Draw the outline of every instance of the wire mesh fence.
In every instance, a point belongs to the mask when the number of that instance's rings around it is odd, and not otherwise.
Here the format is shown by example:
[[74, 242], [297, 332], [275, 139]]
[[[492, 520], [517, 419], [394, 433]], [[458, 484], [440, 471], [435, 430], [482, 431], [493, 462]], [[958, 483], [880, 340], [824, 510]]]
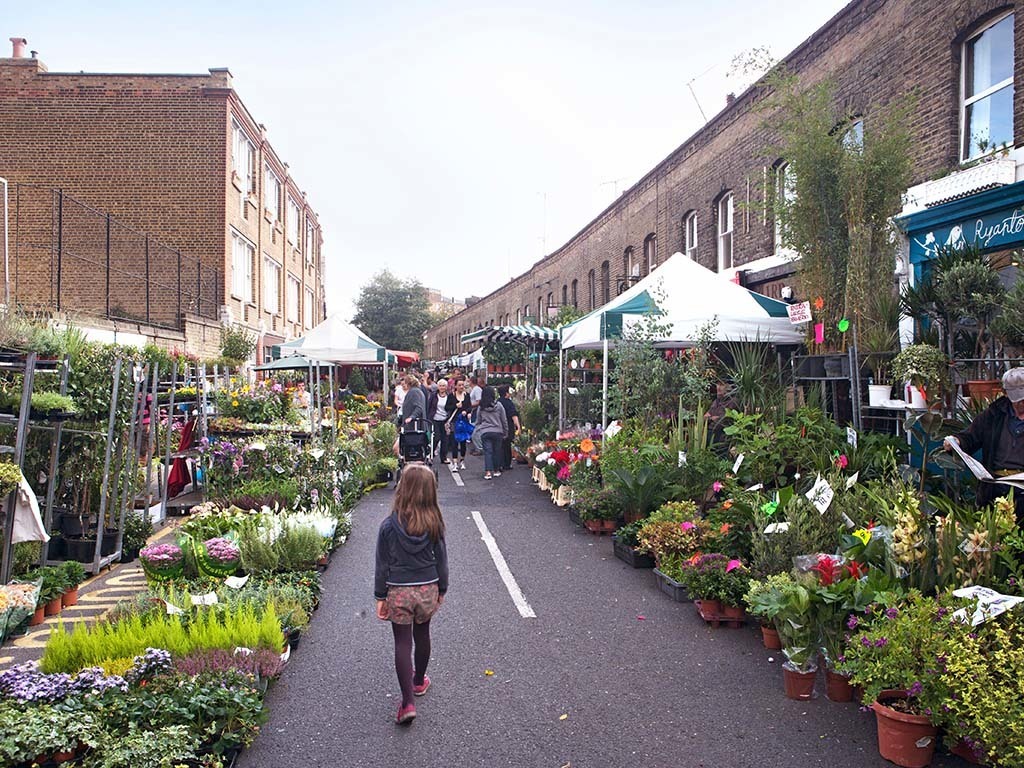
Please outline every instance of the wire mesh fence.
[[174, 249], [59, 190], [34, 185], [15, 184], [11, 204], [11, 264], [8, 276], [12, 301], [28, 311], [53, 310], [116, 320], [125, 320], [181, 330], [185, 313], [216, 320], [223, 300], [223, 271]]

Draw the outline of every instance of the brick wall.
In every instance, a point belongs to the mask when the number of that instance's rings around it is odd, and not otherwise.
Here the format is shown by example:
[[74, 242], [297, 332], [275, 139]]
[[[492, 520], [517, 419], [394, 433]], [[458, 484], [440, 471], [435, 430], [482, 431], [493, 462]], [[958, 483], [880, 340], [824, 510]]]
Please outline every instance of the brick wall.
[[[178, 312], [176, 252], [222, 271], [221, 284], [203, 284], [214, 277], [193, 267], [182, 278], [188, 294], [180, 309], [186, 313], [211, 296], [224, 297], [234, 321], [291, 336], [302, 334], [305, 311], [300, 305], [298, 324], [285, 322], [284, 293], [289, 270], [302, 281], [301, 300], [311, 289], [315, 306], [311, 326], [323, 318], [321, 227], [304, 194], [267, 141], [265, 129], [254, 120], [233, 90], [228, 70], [212, 70], [206, 75], [147, 75], [51, 73], [36, 59], [0, 59], [0, 175], [27, 190], [37, 184], [37, 192], [26, 194], [25, 205], [39, 208], [39, 222], [23, 231], [18, 244], [25, 257], [18, 261], [18, 301], [29, 306], [55, 307], [55, 273], [51, 230], [47, 213], [51, 189], [61, 189], [88, 206], [117, 220], [112, 236], [122, 252], [135, 254], [141, 264], [145, 258], [144, 243], [122, 231], [123, 226], [139, 230], [168, 245], [151, 253], [151, 276], [176, 291], [152, 291], [151, 301], [161, 314]], [[283, 234], [264, 214], [264, 166], [269, 164], [278, 173], [283, 189], [299, 203], [301, 214], [298, 248], [291, 248]], [[72, 205], [65, 215], [81, 217], [81, 226], [66, 228], [68, 263], [103, 263], [103, 223]], [[231, 299], [232, 231], [238, 231], [254, 245], [253, 290], [249, 302]], [[62, 285], [62, 295], [88, 315], [105, 303], [106, 272], [77, 270], [75, 283]], [[142, 318], [144, 287], [138, 278], [114, 272], [111, 277], [111, 305], [132, 319]], [[241, 124], [254, 144], [253, 188], [244, 190], [232, 169], [232, 123]], [[283, 264], [280, 307], [264, 307], [266, 293], [262, 284], [265, 255]], [[306, 221], [312, 225], [313, 259], [305, 259]], [[251, 193], [245, 206], [241, 205], [242, 192]]]
[[[516, 312], [528, 306], [536, 322], [538, 298], [546, 305], [549, 291], [560, 305], [564, 285], [571, 304], [572, 281], [577, 280], [577, 307], [590, 310], [589, 273], [594, 270], [598, 306], [603, 303], [605, 288], [601, 279], [603, 262], [608, 262], [608, 293], [614, 297], [626, 273], [622, 256], [632, 248], [634, 263], [641, 262], [646, 238], [655, 236], [658, 263], [683, 248], [683, 217], [692, 210], [698, 215], [697, 260], [708, 268], [716, 269], [716, 201], [729, 190], [735, 199], [733, 241], [734, 266], [742, 268], [774, 254], [774, 226], [763, 200], [764, 180], [778, 159], [765, 150], [773, 141], [764, 126], [765, 115], [754, 110], [757, 94], [750, 90], [731, 103], [558, 250], [535, 264], [530, 270], [428, 332], [425, 356], [439, 359], [463, 351], [458, 335], [495, 321], [516, 320]], [[850, 115], [860, 114], [867, 106], [908, 98], [913, 91], [917, 104], [912, 126], [914, 137], [912, 185], [958, 165], [959, 137], [960, 43], [992, 15], [1024, 4], [986, 0], [855, 0], [785, 59], [807, 86], [827, 78], [835, 83], [838, 108]], [[1015, 115], [1024, 113], [1024, 15], [1018, 14], [1015, 25]], [[785, 282], [776, 275], [759, 287], [774, 296]], [[1024, 120], [1015, 122], [1015, 145], [1024, 144]]]

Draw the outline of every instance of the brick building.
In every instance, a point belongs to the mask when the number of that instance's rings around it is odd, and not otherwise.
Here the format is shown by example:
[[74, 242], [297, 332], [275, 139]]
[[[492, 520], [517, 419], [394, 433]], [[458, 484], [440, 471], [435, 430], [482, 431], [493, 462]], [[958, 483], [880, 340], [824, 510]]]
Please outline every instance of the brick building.
[[[189, 326], [187, 315], [205, 315], [202, 338], [187, 338], [188, 346], [209, 355], [218, 322], [241, 324], [261, 335], [263, 349], [300, 334], [325, 317], [321, 228], [316, 215], [288, 167], [267, 140], [266, 132], [237, 96], [228, 69], [211, 69], [207, 75], [51, 73], [39, 59], [24, 57], [25, 41], [14, 37], [13, 57], [0, 60], [0, 176], [12, 183], [11, 217], [20, 214], [23, 226], [12, 228], [12, 299], [23, 306], [133, 321], [181, 331]], [[59, 239], [41, 231], [59, 216], [63, 222]], [[43, 224], [34, 228], [29, 215], [35, 207]], [[177, 256], [196, 267], [190, 271], [180, 268]], [[105, 292], [105, 314], [94, 305]]]
[[[493, 323], [544, 322], [566, 303], [587, 311], [603, 304], [634, 279], [645, 275], [676, 251], [775, 298], [792, 277], [793, 265], [779, 246], [765, 191], [786, 159], [767, 154], [772, 141], [756, 103], [762, 92], [753, 88], [727, 101], [725, 108], [559, 248], [523, 274], [427, 332], [425, 357], [439, 359], [463, 352], [459, 335]], [[1015, 13], [1024, 3], [992, 0], [854, 0], [783, 60], [806, 86], [828, 78], [834, 83], [838, 109], [855, 119], [869, 107], [915, 96], [912, 199], [929, 179], [949, 174], [957, 196], [971, 195], [990, 183], [962, 169], [978, 152], [964, 137], [987, 135], [992, 143], [1011, 146], [1002, 185], [1022, 179], [1024, 121], [1015, 118], [1024, 103], [1023, 19]], [[944, 198], [917, 200], [922, 207], [950, 198]], [[685, 290], [685, 286], [667, 286], [669, 290]]]

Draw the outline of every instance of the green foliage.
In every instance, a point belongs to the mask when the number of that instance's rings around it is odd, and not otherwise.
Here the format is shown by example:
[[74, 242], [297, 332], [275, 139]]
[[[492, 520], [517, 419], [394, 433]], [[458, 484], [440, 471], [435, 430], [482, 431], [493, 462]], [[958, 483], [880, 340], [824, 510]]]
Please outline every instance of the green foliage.
[[361, 288], [352, 322], [378, 343], [390, 349], [422, 351], [423, 333], [433, 324], [425, 289], [419, 281], [412, 278], [402, 279], [385, 269], [373, 276], [369, 282]]
[[127, 732], [104, 740], [102, 748], [89, 764], [93, 768], [121, 768], [126, 765], [135, 768], [166, 768], [196, 757], [205, 733], [186, 724], [164, 725], [144, 729], [130, 722]]
[[153, 530], [152, 522], [148, 514], [144, 511], [128, 510], [125, 519], [125, 524], [122, 543], [125, 552], [136, 552], [146, 546], [147, 541]]
[[350, 373], [347, 384], [348, 388], [353, 394], [362, 395], [367, 395], [369, 390], [361, 367], [355, 365]]
[[945, 354], [936, 347], [929, 344], [915, 344], [906, 347], [892, 360], [891, 368], [895, 381], [908, 382], [931, 393], [939, 388], [946, 378], [948, 364]]
[[748, 341], [730, 342], [726, 345], [731, 361], [725, 365], [725, 377], [730, 382], [732, 395], [737, 405], [737, 409], [747, 413], [769, 413], [774, 421], [781, 417], [785, 409], [785, 392], [772, 348], [762, 340], [758, 338]]
[[6, 496], [19, 485], [22, 477], [22, 473], [19, 467], [14, 463], [7, 461], [0, 461], [0, 498], [6, 500]]
[[815, 314], [826, 330], [826, 346], [838, 348], [844, 339], [835, 326], [845, 316], [860, 327], [869, 315], [869, 299], [879, 286], [891, 284], [895, 244], [888, 221], [901, 207], [901, 197], [910, 179], [912, 141], [908, 123], [913, 100], [870, 107], [863, 119], [863, 138], [858, 141], [847, 133], [858, 119], [840, 111], [834, 85], [826, 80], [805, 89], [796, 75], [780, 69], [764, 81], [770, 97], [763, 102], [769, 129], [779, 142], [768, 151], [788, 162], [787, 194], [777, 194], [780, 182], [773, 178], [774, 211], [784, 245], [800, 256], [799, 275], [802, 296], [808, 299], [822, 298], [824, 307]]
[[286, 524], [274, 544], [279, 554], [278, 569], [287, 571], [307, 570], [313, 568], [317, 560], [324, 551], [324, 540], [313, 527]]
[[617, 468], [606, 472], [607, 481], [619, 496], [628, 522], [644, 517], [678, 491], [678, 487], [672, 484], [673, 476], [673, 468], [664, 464], [649, 464], [639, 468], [635, 473], [625, 468]]
[[575, 499], [574, 504], [577, 509], [581, 520], [614, 520], [619, 516], [621, 509], [619, 495], [614, 489], [608, 488], [602, 489], [594, 487], [585, 487], [579, 490], [575, 490]]
[[1006, 299], [999, 312], [993, 320], [990, 327], [992, 334], [1017, 355], [1024, 355], [1024, 282], [1018, 269], [1014, 285], [1006, 295]]
[[248, 361], [255, 351], [257, 340], [256, 336], [243, 327], [239, 326], [222, 329], [221, 340], [221, 356], [232, 364], [237, 365]]
[[241, 554], [242, 568], [249, 574], [260, 574], [271, 573], [277, 570], [280, 562], [280, 555], [278, 550], [270, 540], [262, 533], [255, 520], [251, 520], [239, 528], [238, 544]]
[[552, 430], [547, 418], [543, 405], [535, 399], [531, 399], [522, 404], [519, 409], [520, 417], [524, 430], [541, 438], [545, 438], [551, 435]]
[[86, 577], [86, 572], [82, 564], [73, 560], [67, 560], [61, 566], [63, 573], [63, 579], [67, 589], [73, 589], [82, 583]]
[[166, 648], [175, 658], [195, 651], [211, 648], [232, 649], [239, 646], [255, 649], [262, 648], [281, 651], [282, 635], [275, 608], [271, 603], [258, 610], [249, 604], [240, 603], [226, 609], [210, 608], [199, 611], [191, 621], [185, 621], [181, 615], [147, 614], [145, 622], [140, 615], [133, 615], [115, 623], [101, 622], [91, 626], [77, 621], [72, 632], [68, 632], [63, 622], [59, 622], [52, 630], [40, 663], [43, 672], [76, 672], [85, 667], [99, 665], [109, 660], [140, 655], [148, 648]]
[[13, 560], [12, 571], [12, 575], [16, 577], [21, 576], [30, 570], [39, 560], [41, 553], [41, 543], [37, 541], [30, 541], [28, 542], [17, 542], [12, 545]]

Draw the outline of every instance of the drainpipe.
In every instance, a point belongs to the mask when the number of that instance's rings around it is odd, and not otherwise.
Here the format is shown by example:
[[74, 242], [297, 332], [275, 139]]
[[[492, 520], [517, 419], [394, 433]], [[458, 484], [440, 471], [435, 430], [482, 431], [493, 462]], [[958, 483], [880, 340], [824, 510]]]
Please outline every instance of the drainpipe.
[[9, 224], [8, 205], [8, 181], [4, 178], [0, 178], [0, 182], [3, 186], [3, 254], [4, 280], [4, 301], [5, 309], [9, 309], [10, 305], [9, 259], [9, 233], [8, 228]]

